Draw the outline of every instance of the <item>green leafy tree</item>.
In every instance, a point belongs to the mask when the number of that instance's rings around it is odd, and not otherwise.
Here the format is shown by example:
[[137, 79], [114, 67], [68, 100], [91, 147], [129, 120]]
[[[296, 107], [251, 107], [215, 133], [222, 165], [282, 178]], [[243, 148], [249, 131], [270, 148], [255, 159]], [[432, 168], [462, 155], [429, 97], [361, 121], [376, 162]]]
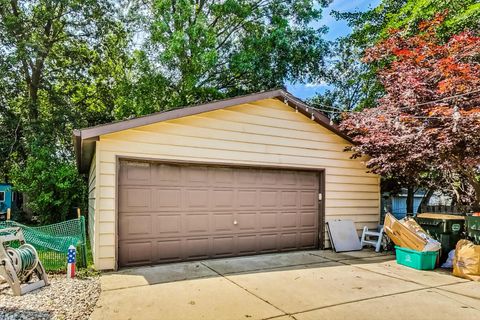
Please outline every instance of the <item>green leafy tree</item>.
[[72, 212], [73, 207], [83, 201], [86, 196], [85, 182], [78, 174], [76, 167], [71, 164], [68, 160], [55, 156], [55, 150], [51, 150], [47, 147], [39, 146], [41, 147], [33, 147], [26, 159], [21, 165], [14, 164], [12, 170], [12, 182], [17, 190], [21, 190], [28, 202], [26, 202], [26, 208], [38, 214], [39, 223], [44, 224], [67, 220], [69, 212]]
[[445, 40], [452, 35], [465, 30], [480, 30], [480, 3], [476, 0], [449, 0], [445, 1], [435, 0], [409, 0], [397, 11], [389, 13], [388, 18], [379, 35], [380, 38], [386, 38], [389, 34], [389, 30], [396, 29], [402, 29], [406, 34], [413, 35], [422, 30], [419, 28], [420, 22], [432, 19], [440, 13], [444, 13], [444, 19], [442, 24], [437, 31], [437, 35], [441, 37]]
[[374, 105], [377, 99], [381, 96], [382, 88], [378, 81], [372, 68], [361, 61], [363, 53], [362, 50], [352, 45], [350, 39], [344, 38], [337, 41], [333, 50], [335, 54], [325, 72], [325, 80], [332, 88], [327, 89], [323, 94], [318, 94], [308, 101], [310, 104], [323, 110], [331, 111], [328, 116], [338, 122], [341, 119], [339, 111], [358, 110]]
[[437, 31], [437, 35], [445, 40], [451, 36], [464, 30], [480, 31], [480, 3], [476, 0], [450, 0], [446, 1], [434, 0], [382, 0], [378, 6], [364, 12], [342, 12], [334, 11], [333, 15], [338, 19], [346, 20], [353, 30], [351, 34], [338, 40], [332, 53], [333, 57], [327, 73], [326, 80], [333, 88], [313, 98], [312, 103], [331, 105], [345, 110], [360, 109], [376, 106], [377, 101], [384, 93], [383, 86], [377, 81], [376, 72], [384, 66], [373, 63], [367, 64], [361, 61], [365, 50], [375, 45], [380, 41], [388, 38], [391, 29], [402, 29], [405, 34], [413, 36], [419, 32], [419, 22], [433, 19], [436, 14], [444, 13], [445, 17]]
[[151, 0], [147, 1], [79, 0], [0, 0], [0, 133], [5, 139], [0, 140], [0, 176], [5, 180], [13, 182], [17, 190], [27, 195], [27, 206], [38, 214], [43, 222], [62, 219], [69, 208], [81, 202], [76, 195], [84, 194], [85, 184], [79, 184], [73, 157], [71, 135], [72, 129], [94, 125], [114, 120], [279, 86], [287, 82], [316, 81], [322, 76], [327, 45], [322, 39], [325, 28], [313, 28], [311, 23], [320, 18], [322, 9], [329, 1], [298, 0], [186, 1]]
[[126, 98], [117, 108], [117, 116], [123, 117], [148, 113], [154, 111], [203, 102], [210, 100], [281, 86], [287, 81], [293, 82], [318, 80], [322, 76], [324, 63], [323, 58], [327, 50], [326, 42], [322, 38], [325, 28], [311, 28], [311, 23], [321, 17], [321, 7], [327, 4], [327, 0], [317, 1], [294, 0], [290, 1], [272, 0], [181, 1], [165, 0], [152, 0], [140, 4], [131, 11], [143, 14], [133, 20], [142, 23], [139, 30], [147, 30], [144, 43], [135, 55], [136, 68], [125, 88]]
[[73, 159], [71, 133], [73, 128], [92, 125], [112, 120], [117, 88], [116, 84], [124, 75], [123, 64], [128, 62], [126, 55], [127, 34], [115, 12], [113, 4], [106, 0], [0, 0], [0, 131], [2, 138], [0, 145], [0, 175], [4, 180], [13, 182], [16, 190], [27, 194], [27, 206], [40, 215], [40, 219], [45, 222], [62, 218], [69, 207], [82, 204], [82, 198], [73, 194], [84, 194], [85, 184], [77, 183], [79, 178]]
[[[340, 38], [334, 43], [325, 79], [332, 88], [312, 98], [310, 103], [318, 105], [334, 106], [337, 110], [360, 110], [364, 108], [376, 106], [376, 100], [383, 95], [383, 87], [377, 79], [376, 73], [377, 69], [371, 64], [367, 64], [362, 61], [365, 50], [378, 42], [382, 33], [389, 21], [391, 14], [397, 12], [406, 4], [408, 0], [383, 0], [378, 6], [364, 12], [345, 12], [333, 11], [332, 15], [339, 20], [346, 20], [352, 29], [352, 33], [345, 37]], [[339, 116], [331, 115], [338, 121]]]

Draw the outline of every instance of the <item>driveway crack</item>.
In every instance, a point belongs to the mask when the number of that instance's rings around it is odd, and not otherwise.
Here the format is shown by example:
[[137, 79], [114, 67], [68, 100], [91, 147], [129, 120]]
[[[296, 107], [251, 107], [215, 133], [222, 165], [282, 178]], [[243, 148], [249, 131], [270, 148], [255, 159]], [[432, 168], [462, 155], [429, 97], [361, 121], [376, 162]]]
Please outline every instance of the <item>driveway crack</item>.
[[[436, 293], [445, 297], [449, 299], [457, 302], [461, 304], [461, 305], [465, 305], [475, 310], [480, 311], [478, 308], [466, 302], [455, 298], [446, 294], [447, 292], [451, 294], [456, 295], [456, 293], [453, 293], [445, 290], [439, 289], [437, 289]], [[479, 299], [477, 298], [472, 298], [475, 299]], [[459, 296], [463, 296], [465, 295], [461, 295]], [[441, 292], [442, 290], [443, 292], [443, 293]], [[465, 296], [468, 297], [470, 296]]]
[[[221, 277], [228, 281], [237, 286], [245, 291], [258, 299], [259, 299], [276, 309], [283, 313], [281, 316], [290, 315], [289, 313], [274, 305], [267, 300], [258, 295], [239, 284], [231, 279], [225, 276], [219, 272], [202, 262], [199, 263], [219, 275]], [[273, 317], [274, 318], [278, 316]]]

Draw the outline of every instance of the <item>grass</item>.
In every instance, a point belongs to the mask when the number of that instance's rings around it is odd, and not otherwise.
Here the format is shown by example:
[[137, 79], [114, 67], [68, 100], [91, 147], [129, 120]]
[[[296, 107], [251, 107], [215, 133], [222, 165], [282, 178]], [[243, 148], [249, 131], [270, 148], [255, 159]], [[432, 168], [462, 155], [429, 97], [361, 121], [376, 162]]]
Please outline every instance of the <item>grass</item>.
[[65, 272], [66, 270], [66, 254], [64, 254], [54, 251], [50, 251], [37, 250], [38, 255], [41, 262], [45, 269], [50, 272]]
[[[40, 259], [46, 271], [54, 273], [65, 273], [66, 271], [67, 259], [67, 255], [68, 254], [50, 250], [37, 250]], [[93, 259], [89, 241], [87, 241], [86, 249], [87, 251], [87, 258], [86, 267], [80, 267], [81, 263], [77, 264], [77, 267], [79, 271], [83, 269], [89, 269], [93, 270]], [[77, 252], [77, 262], [79, 257], [80, 253], [81, 252]]]

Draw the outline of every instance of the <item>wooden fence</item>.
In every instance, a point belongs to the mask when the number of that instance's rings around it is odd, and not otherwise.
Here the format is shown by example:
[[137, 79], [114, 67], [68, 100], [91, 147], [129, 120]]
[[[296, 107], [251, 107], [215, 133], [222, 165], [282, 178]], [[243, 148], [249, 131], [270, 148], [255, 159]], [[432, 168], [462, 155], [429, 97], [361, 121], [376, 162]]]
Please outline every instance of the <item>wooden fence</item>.
[[419, 208], [418, 212], [425, 213], [437, 213], [458, 214], [464, 214], [472, 212], [476, 212], [480, 210], [479, 209], [468, 206], [446, 206], [442, 205], [430, 206], [426, 206], [424, 205]]

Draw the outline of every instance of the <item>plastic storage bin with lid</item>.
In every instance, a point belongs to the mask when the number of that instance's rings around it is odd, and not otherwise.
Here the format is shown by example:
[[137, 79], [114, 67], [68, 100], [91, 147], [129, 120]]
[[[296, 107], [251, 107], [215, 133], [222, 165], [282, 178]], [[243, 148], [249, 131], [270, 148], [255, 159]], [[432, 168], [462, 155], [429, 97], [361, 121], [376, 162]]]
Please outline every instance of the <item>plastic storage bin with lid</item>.
[[396, 253], [396, 260], [398, 264], [404, 265], [415, 269], [422, 270], [433, 270], [435, 267], [438, 255], [438, 251], [419, 251], [401, 247], [395, 245]]

